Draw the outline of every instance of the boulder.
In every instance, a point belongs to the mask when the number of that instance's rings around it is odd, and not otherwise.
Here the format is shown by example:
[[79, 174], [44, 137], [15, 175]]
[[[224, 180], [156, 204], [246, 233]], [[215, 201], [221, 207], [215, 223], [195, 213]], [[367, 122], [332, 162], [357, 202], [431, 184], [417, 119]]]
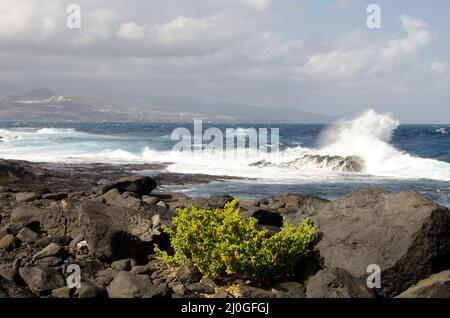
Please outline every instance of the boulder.
[[135, 209], [136, 210], [140, 208], [142, 204], [141, 200], [132, 196], [128, 196], [124, 197], [119, 190], [114, 188], [103, 195], [97, 198], [97, 202], [98, 201], [105, 203], [109, 205], [119, 206], [131, 209]]
[[106, 193], [112, 189], [117, 189], [122, 193], [127, 191], [136, 193], [140, 195], [147, 195], [157, 187], [156, 181], [152, 178], [144, 176], [133, 176], [131, 177], [125, 177], [113, 182], [104, 185], [100, 187], [97, 192], [102, 195]]
[[450, 261], [450, 210], [434, 203], [412, 190], [408, 190], [398, 193], [391, 193], [376, 189], [366, 189], [357, 191], [327, 204], [314, 213], [312, 219], [319, 228], [321, 238], [315, 248], [315, 253], [326, 267], [342, 268], [358, 279], [364, 280], [368, 277], [367, 268], [369, 264], [377, 264], [381, 269], [381, 289], [375, 291], [381, 296], [386, 297], [395, 296], [423, 278], [427, 277]]
[[153, 249], [153, 239], [156, 234], [153, 224], [151, 216], [146, 213], [120, 207], [112, 206], [96, 201], [87, 201], [79, 206], [79, 210], [81, 229], [82, 234], [87, 242], [90, 253], [98, 258], [112, 261], [127, 258], [131, 258], [140, 259], [152, 253]]
[[306, 292], [307, 298], [374, 298], [374, 293], [366, 287], [365, 280], [355, 278], [346, 271], [338, 268], [328, 268], [320, 271], [309, 279], [307, 283]]
[[118, 273], [107, 288], [108, 294], [110, 298], [151, 298], [164, 296], [167, 293], [167, 289], [162, 286], [155, 286], [150, 280], [148, 276], [144, 275], [136, 275], [132, 273], [123, 271]]
[[33, 292], [37, 294], [44, 293], [42, 292], [50, 291], [63, 286], [66, 282], [60, 272], [56, 269], [51, 267], [47, 268], [41, 268], [37, 266], [27, 266], [19, 269], [19, 273], [21, 277], [29, 289]]
[[397, 296], [397, 298], [450, 298], [450, 269], [442, 272], [435, 274], [425, 279], [420, 281], [416, 284]]

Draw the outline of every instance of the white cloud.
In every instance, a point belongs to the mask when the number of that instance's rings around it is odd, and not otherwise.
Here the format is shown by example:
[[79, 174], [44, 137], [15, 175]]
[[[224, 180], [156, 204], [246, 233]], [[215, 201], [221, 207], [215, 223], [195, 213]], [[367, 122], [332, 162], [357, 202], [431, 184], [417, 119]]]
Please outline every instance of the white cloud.
[[397, 39], [390, 41], [382, 53], [385, 59], [390, 60], [399, 58], [403, 58], [409, 54], [415, 54], [419, 49], [426, 47], [430, 43], [432, 38], [432, 34], [427, 25], [424, 21], [419, 19], [415, 19], [405, 15], [401, 15], [400, 19], [403, 27], [407, 33], [406, 37], [401, 39]]
[[33, 42], [46, 40], [55, 32], [57, 25], [57, 13], [61, 8], [59, 3], [52, 1], [27, 1], [23, 0], [11, 1], [2, 1], [0, 3], [0, 40], [7, 41], [13, 41], [28, 40]]
[[141, 40], [145, 38], [146, 36], [146, 31], [144, 27], [138, 25], [134, 22], [126, 22], [128, 23], [123, 23], [120, 27], [117, 33], [117, 37], [122, 38], [128, 40]]
[[360, 39], [364, 35], [368, 40], [369, 36], [368, 33], [351, 33], [351, 36], [341, 36], [337, 42], [330, 45], [332, 49], [328, 51], [315, 54], [311, 56], [306, 64], [301, 70], [307, 75], [315, 77], [343, 78], [352, 79], [357, 81], [364, 77], [381, 73], [391, 73], [397, 71], [396, 67], [405, 63], [408, 63], [415, 59], [415, 54], [429, 45], [433, 35], [424, 21], [406, 16], [401, 16], [400, 20], [403, 27], [407, 34], [402, 38], [392, 39], [384, 43], [382, 42], [373, 43]]

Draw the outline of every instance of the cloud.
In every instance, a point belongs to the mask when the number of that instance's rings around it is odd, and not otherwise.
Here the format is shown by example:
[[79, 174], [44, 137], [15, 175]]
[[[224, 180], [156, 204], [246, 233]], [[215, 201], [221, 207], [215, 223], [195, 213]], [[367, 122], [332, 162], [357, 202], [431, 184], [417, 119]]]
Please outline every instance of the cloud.
[[127, 40], [134, 41], [146, 42], [153, 45], [172, 45], [185, 44], [193, 46], [199, 45], [203, 47], [206, 43], [209, 46], [219, 45], [237, 39], [241, 34], [245, 34], [239, 26], [239, 21], [234, 20], [228, 15], [221, 14], [204, 18], [200, 18], [180, 16], [166, 23], [149, 26], [145, 25], [139, 25], [134, 22], [123, 23], [120, 27], [117, 33], [117, 37]]
[[[327, 34], [321, 38], [322, 31], [309, 28], [317, 25], [320, 17], [314, 7], [315, 3], [305, 6], [303, 0], [189, 0], [133, 0], [134, 6], [120, 0], [77, 0], [82, 9], [82, 27], [79, 31], [66, 29], [66, 5], [73, 1], [66, 0], [1, 0], [0, 8], [0, 83], [14, 83], [29, 87], [42, 86], [81, 94], [129, 96], [142, 96], [145, 101], [153, 94], [229, 101], [249, 104], [302, 106], [305, 110], [329, 112], [336, 104], [345, 110], [363, 106], [366, 100], [375, 101], [380, 100], [396, 105], [399, 97], [430, 96], [419, 92], [438, 89], [434, 83], [440, 82], [441, 96], [449, 84], [449, 55], [433, 60], [435, 37], [430, 25], [418, 18], [404, 15], [394, 25], [384, 28], [373, 32], [366, 29], [358, 29], [348, 32], [348, 25], [323, 24]], [[357, 1], [337, 1], [336, 5], [343, 8], [355, 5]], [[365, 21], [362, 11], [361, 28]]]
[[397, 39], [390, 41], [382, 53], [384, 58], [388, 60], [399, 58], [403, 58], [407, 55], [417, 53], [418, 50], [427, 46], [431, 42], [432, 38], [432, 34], [427, 25], [424, 21], [419, 19], [415, 19], [405, 15], [403, 15], [399, 18], [403, 27], [407, 33], [406, 37], [401, 39]]
[[30, 1], [19, 0], [15, 1], [4, 1], [0, 2], [0, 41], [17, 41], [26, 40], [36, 42], [42, 42], [49, 38], [55, 31], [57, 27], [57, 19], [54, 14], [62, 7], [54, 1]]
[[401, 16], [400, 19], [402, 26], [407, 33], [405, 37], [392, 39], [386, 42], [378, 41], [375, 43], [370, 42], [368, 33], [363, 33], [359, 32], [355, 37], [354, 31], [349, 37], [341, 36], [337, 42], [330, 45], [332, 49], [326, 52], [322, 52], [311, 56], [305, 66], [301, 70], [307, 75], [314, 77], [345, 78], [359, 81], [362, 77], [384, 73], [396, 72], [398, 66], [410, 61], [414, 59], [416, 54], [430, 44], [433, 35], [424, 21], [407, 16]]

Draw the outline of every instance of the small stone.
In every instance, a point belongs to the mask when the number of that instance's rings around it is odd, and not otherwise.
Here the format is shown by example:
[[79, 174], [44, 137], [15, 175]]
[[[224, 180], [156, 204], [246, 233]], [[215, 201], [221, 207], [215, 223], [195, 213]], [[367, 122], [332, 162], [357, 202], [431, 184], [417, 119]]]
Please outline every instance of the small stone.
[[11, 282], [17, 282], [18, 275], [17, 271], [18, 270], [14, 268], [14, 264], [12, 267], [10, 264], [4, 264], [0, 265], [0, 277], [2, 277], [7, 280]]
[[88, 245], [86, 240], [85, 240], [78, 242], [76, 245], [76, 252], [80, 254], [86, 253], [90, 252], [89, 251]]
[[38, 240], [39, 238], [39, 234], [33, 231], [26, 227], [25, 227], [21, 229], [16, 236], [20, 241], [25, 242], [34, 242]]
[[220, 289], [222, 290], [219, 290], [212, 295], [211, 298], [217, 298], [221, 299], [226, 298], [231, 298], [231, 295], [224, 290]]
[[165, 295], [167, 291], [164, 286], [156, 286], [149, 280], [148, 276], [140, 275], [136, 275], [129, 272], [122, 271], [118, 274], [107, 288], [108, 293], [111, 298], [151, 298]]
[[47, 257], [52, 256], [61, 256], [66, 254], [66, 249], [58, 244], [54, 243], [50, 243], [49, 245], [39, 252], [34, 255], [33, 258], [34, 261]]
[[162, 201], [158, 201], [156, 204], [156, 206], [163, 207], [161, 208], [168, 209], [169, 207], [166, 202]]
[[17, 193], [15, 196], [16, 201], [19, 202], [26, 202], [35, 200], [39, 198], [39, 195], [33, 192], [24, 192], [20, 193]]
[[57, 201], [62, 200], [68, 198], [68, 193], [63, 192], [60, 192], [56, 193], [49, 193], [42, 195], [42, 199], [52, 200]]
[[11, 234], [7, 234], [1, 239], [0, 240], [0, 252], [3, 251], [10, 251], [14, 249], [19, 246], [19, 241]]
[[215, 293], [215, 289], [214, 288], [203, 283], [192, 283], [194, 284], [190, 284], [186, 285], [186, 289], [192, 292], [198, 293], [201, 294], [213, 294]]
[[78, 296], [78, 298], [98, 298], [106, 295], [106, 289], [102, 287], [93, 284], [89, 282], [82, 282], [81, 285], [80, 289], [78, 289], [76, 293]]
[[149, 262], [148, 264], [140, 266], [136, 266], [132, 267], [131, 272], [138, 275], [143, 274], [150, 275], [158, 269], [157, 263], [155, 262]]
[[272, 292], [268, 290], [243, 284], [239, 284], [239, 294], [240, 294], [242, 298], [273, 298], [274, 296]]
[[65, 284], [65, 280], [57, 269], [53, 268], [42, 268], [36, 266], [32, 267], [23, 267], [19, 269], [19, 273], [21, 277], [31, 291], [39, 295], [42, 292], [52, 290], [61, 287]]
[[95, 282], [102, 286], [105, 286], [111, 283], [111, 282], [116, 276], [119, 272], [111, 268], [107, 268], [107, 269], [99, 271], [96, 275], [95, 280]]
[[177, 284], [175, 284], [172, 288], [173, 292], [180, 295], [184, 295], [186, 293], [186, 289], [183, 284], [179, 283]]
[[158, 201], [159, 201], [158, 198], [154, 197], [151, 197], [147, 195], [143, 195], [145, 196], [142, 196], [142, 201], [146, 204], [151, 206], [155, 206]]
[[189, 263], [181, 266], [177, 269], [176, 278], [180, 281], [185, 284], [190, 284], [195, 283], [200, 281], [202, 277], [202, 275], [199, 271], [193, 264]]
[[111, 268], [118, 271], [128, 271], [130, 270], [132, 265], [131, 266], [132, 260], [134, 264], [135, 262], [135, 261], [131, 259], [124, 259], [115, 261], [111, 264]]
[[46, 267], [55, 267], [59, 266], [63, 264], [63, 260], [60, 258], [51, 256], [49, 257], [45, 257], [34, 262], [36, 263], [33, 263], [37, 266], [45, 268]]
[[70, 289], [65, 286], [52, 290], [51, 296], [54, 298], [61, 298], [65, 299], [66, 298], [70, 298]]

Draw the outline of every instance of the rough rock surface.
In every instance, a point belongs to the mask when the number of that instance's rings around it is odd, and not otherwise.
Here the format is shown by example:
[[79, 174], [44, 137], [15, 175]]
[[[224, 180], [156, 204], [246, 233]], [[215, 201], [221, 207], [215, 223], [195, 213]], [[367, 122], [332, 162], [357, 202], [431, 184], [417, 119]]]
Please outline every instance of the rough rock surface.
[[320, 271], [308, 280], [306, 288], [306, 294], [307, 298], [374, 298], [374, 293], [366, 287], [365, 280], [356, 278], [351, 275], [345, 270], [337, 268], [328, 268]]
[[396, 297], [400, 298], [450, 298], [450, 269], [442, 272], [435, 274], [425, 279], [420, 281]]
[[152, 252], [153, 246], [152, 240], [155, 234], [151, 216], [133, 210], [115, 206], [111, 206], [95, 201], [87, 201], [79, 208], [81, 228], [82, 233], [86, 240], [90, 251], [94, 256], [101, 259], [116, 260], [127, 258], [141, 258], [147, 256]]
[[418, 281], [428, 276], [445, 264], [449, 265], [450, 249], [450, 214], [449, 210], [430, 201], [411, 189], [400, 193], [390, 193], [375, 189], [364, 189], [340, 198], [323, 206], [311, 219], [318, 225], [322, 236], [316, 247], [324, 266], [344, 269], [357, 278], [361, 279], [367, 276], [367, 265], [376, 264], [381, 267], [381, 290], [376, 290], [378, 294], [385, 297], [394, 296], [403, 291]]

